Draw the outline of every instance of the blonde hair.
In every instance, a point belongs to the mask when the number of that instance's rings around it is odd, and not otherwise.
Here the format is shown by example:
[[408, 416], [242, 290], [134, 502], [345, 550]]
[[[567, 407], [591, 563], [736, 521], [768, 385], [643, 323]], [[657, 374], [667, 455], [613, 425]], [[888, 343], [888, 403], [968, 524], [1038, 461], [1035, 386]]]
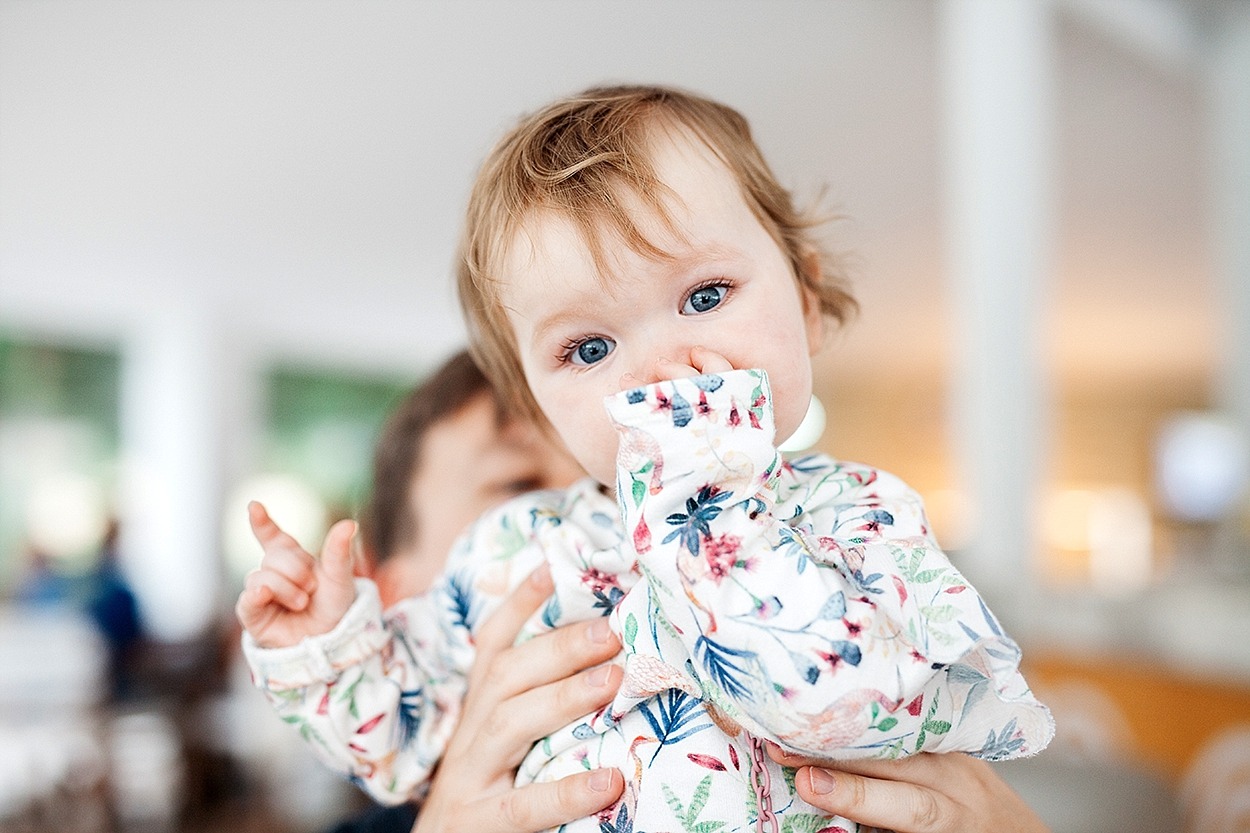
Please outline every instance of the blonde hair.
[[606, 274], [602, 236], [608, 229], [641, 255], [659, 258], [668, 256], [642, 233], [618, 198], [623, 187], [635, 194], [668, 225], [673, 225], [662, 200], [666, 190], [650, 163], [653, 129], [660, 125], [689, 131], [715, 153], [739, 182], [746, 203], [787, 256], [800, 287], [816, 299], [823, 317], [841, 323], [853, 315], [857, 304], [846, 288], [842, 270], [815, 240], [812, 230], [821, 220], [797, 209], [789, 192], [778, 183], [753, 140], [747, 120], [730, 107], [686, 91], [660, 86], [596, 87], [555, 102], [521, 120], [489, 153], [472, 187], [457, 265], [458, 290], [475, 357], [492, 383], [509, 404], [542, 424], [546, 424], [525, 380], [512, 327], [501, 299], [500, 266], [522, 223], [537, 209], [552, 210], [571, 219], [578, 227], [601, 274]]

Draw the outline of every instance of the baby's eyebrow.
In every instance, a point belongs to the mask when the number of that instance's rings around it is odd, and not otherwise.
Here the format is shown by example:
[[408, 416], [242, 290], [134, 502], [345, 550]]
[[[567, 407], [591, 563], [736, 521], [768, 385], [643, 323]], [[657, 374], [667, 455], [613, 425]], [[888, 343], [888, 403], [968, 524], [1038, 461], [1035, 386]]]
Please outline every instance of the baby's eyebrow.
[[531, 345], [538, 345], [551, 337], [551, 333], [587, 319], [593, 310], [592, 305], [588, 304], [558, 309], [547, 315], [540, 317], [536, 322], [531, 337]]

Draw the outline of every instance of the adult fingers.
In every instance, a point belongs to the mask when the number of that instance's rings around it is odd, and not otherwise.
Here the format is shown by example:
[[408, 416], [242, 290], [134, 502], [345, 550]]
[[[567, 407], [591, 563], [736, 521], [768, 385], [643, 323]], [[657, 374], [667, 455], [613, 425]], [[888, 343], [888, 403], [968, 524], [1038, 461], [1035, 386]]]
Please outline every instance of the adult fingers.
[[623, 668], [613, 664], [605, 664], [545, 685], [530, 689], [496, 705], [482, 719], [480, 728], [470, 742], [477, 755], [477, 760], [493, 762], [501, 770], [513, 770], [529, 751], [534, 742], [595, 711], [611, 701], [623, 679]]
[[805, 801], [825, 811], [850, 818], [862, 824], [909, 833], [939, 833], [966, 829], [966, 820], [962, 816], [963, 808], [942, 794], [927, 787], [907, 782], [872, 778], [844, 771], [835, 771], [819, 767], [803, 766], [796, 773], [795, 784], [797, 792]]
[[548, 566], [544, 564], [533, 571], [526, 580], [520, 583], [490, 616], [483, 623], [475, 635], [475, 639], [479, 660], [484, 656], [490, 656], [512, 645], [522, 625], [550, 596], [554, 588]]
[[457, 833], [461, 831], [477, 833], [530, 833], [558, 826], [571, 820], [592, 815], [618, 799], [624, 787], [623, 777], [618, 770], [607, 768], [576, 774], [554, 782], [531, 784], [521, 788], [504, 792], [466, 807], [451, 807], [449, 811], [427, 816], [420, 813], [413, 833]]
[[567, 625], [500, 652], [490, 658], [474, 682], [500, 695], [500, 699], [563, 679], [581, 670], [605, 661], [618, 653], [621, 644], [612, 632], [606, 617], [597, 617], [591, 621]]
[[947, 755], [933, 754], [922, 754], [894, 760], [864, 758], [850, 759], [827, 759], [787, 752], [773, 742], [767, 742], [767, 752], [774, 761], [785, 766], [796, 768], [808, 765], [880, 779], [909, 781], [913, 783], [937, 785], [942, 783], [943, 773], [951, 759]]

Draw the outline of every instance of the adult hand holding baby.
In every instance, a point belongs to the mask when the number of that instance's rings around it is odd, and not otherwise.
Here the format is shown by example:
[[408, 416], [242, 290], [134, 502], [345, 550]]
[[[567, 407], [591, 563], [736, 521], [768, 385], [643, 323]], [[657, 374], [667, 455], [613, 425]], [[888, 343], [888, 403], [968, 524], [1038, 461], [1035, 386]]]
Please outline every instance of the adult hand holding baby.
[[260, 503], [253, 501], [248, 506], [250, 527], [265, 552], [260, 567], [249, 573], [236, 605], [236, 613], [241, 623], [259, 646], [267, 648], [284, 647], [297, 644], [306, 637], [328, 632], [341, 620], [355, 599], [350, 543], [356, 524], [349, 520], [339, 521], [328, 531], [319, 560], [304, 550], [297, 541], [278, 526]]
[[593, 814], [616, 801], [625, 785], [621, 772], [613, 768], [591, 770], [555, 781], [514, 788], [517, 765], [535, 741], [573, 719], [605, 705], [616, 692], [623, 674], [617, 665], [599, 665], [614, 656], [621, 646], [604, 619], [570, 625], [513, 646], [519, 627], [546, 601], [554, 589], [548, 569], [544, 566], [519, 586], [484, 625], [476, 636], [478, 655], [470, 676], [466, 702], [457, 727], [419, 813], [414, 833], [531, 833]]
[[831, 761], [789, 754], [770, 742], [767, 752], [776, 763], [797, 768], [794, 787], [802, 798], [814, 806], [868, 825], [906, 833], [1050, 833], [1046, 825], [1012, 788], [985, 762], [960, 753], [915, 755], [897, 760], [854, 759]]

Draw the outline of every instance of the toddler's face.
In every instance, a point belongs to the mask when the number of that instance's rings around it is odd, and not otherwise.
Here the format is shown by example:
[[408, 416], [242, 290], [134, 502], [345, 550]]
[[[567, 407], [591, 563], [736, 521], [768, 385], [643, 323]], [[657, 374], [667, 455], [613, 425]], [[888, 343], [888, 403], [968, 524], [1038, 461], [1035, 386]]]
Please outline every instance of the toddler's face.
[[620, 194], [644, 235], [672, 257], [657, 260], [642, 256], [609, 232], [603, 238], [609, 275], [601, 275], [577, 226], [562, 214], [535, 212], [523, 222], [504, 262], [502, 298], [515, 331], [521, 363], [537, 403], [579, 463], [602, 484], [614, 485], [617, 435], [606, 414], [602, 399], [623, 389], [669, 377], [660, 360], [699, 368], [703, 362], [690, 356], [695, 347], [723, 356], [735, 368], [762, 368], [769, 373], [774, 396], [778, 444], [790, 436], [802, 420], [811, 396], [811, 355], [819, 345], [822, 321], [814, 298], [805, 305], [788, 258], [748, 206], [732, 173], [704, 145], [681, 134], [659, 139], [652, 159], [658, 179], [671, 190], [664, 202], [677, 227], [677, 234], [631, 193]]

